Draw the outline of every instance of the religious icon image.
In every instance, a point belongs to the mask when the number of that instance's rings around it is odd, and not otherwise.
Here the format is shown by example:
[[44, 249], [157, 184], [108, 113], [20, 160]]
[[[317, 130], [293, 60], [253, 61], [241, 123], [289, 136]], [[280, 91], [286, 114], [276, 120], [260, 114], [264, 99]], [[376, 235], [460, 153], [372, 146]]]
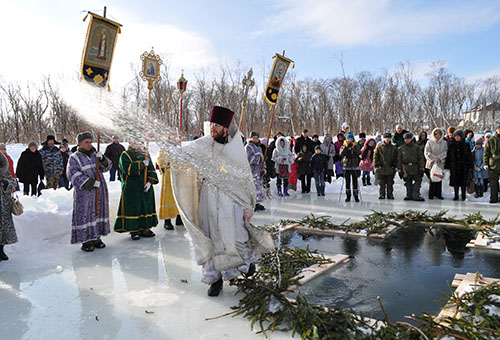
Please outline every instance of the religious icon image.
[[106, 34], [104, 30], [103, 29], [101, 36], [101, 38], [99, 44], [99, 53], [98, 51], [97, 59], [106, 61]]
[[146, 72], [147, 74], [154, 77], [156, 73], [155, 71], [155, 67], [154, 62], [150, 61], [147, 62], [147, 67]]
[[279, 60], [277, 63], [274, 74], [273, 75], [271, 81], [271, 86], [276, 87], [274, 88], [279, 89], [282, 83], [283, 78], [284, 76], [285, 70], [287, 66], [283, 61]]
[[106, 22], [104, 22], [93, 20], [91, 24], [89, 37], [88, 38], [88, 44], [85, 51], [84, 59], [84, 63], [91, 66], [109, 68], [111, 63], [113, 49], [115, 42], [117, 32], [117, 28], [112, 26]]

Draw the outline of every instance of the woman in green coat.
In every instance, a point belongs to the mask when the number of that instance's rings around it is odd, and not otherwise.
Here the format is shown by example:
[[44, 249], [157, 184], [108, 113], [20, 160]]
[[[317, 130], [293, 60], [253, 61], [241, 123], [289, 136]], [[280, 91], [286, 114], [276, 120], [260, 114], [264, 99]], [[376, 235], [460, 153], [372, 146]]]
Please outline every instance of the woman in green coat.
[[[122, 180], [122, 189], [119, 207], [114, 227], [114, 231], [122, 233], [129, 232], [133, 240], [137, 240], [143, 237], [154, 237], [155, 235], [151, 230], [152, 227], [156, 227], [158, 223], [153, 185], [158, 183], [158, 178], [154, 167], [150, 157], [146, 159], [142, 144], [131, 142], [128, 149], [121, 154], [119, 162], [119, 168]], [[144, 184], [146, 171], [147, 171], [146, 184]]]

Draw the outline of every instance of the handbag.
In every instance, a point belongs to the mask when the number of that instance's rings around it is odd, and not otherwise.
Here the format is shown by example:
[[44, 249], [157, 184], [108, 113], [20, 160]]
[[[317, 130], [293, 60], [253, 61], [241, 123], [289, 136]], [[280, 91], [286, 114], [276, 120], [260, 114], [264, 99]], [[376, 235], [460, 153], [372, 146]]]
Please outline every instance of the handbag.
[[431, 169], [430, 174], [430, 178], [432, 182], [440, 182], [443, 180], [444, 176], [443, 170], [435, 163], [434, 163]]
[[11, 196], [12, 202], [12, 206], [11, 211], [13, 215], [18, 216], [22, 215], [24, 208], [22, 204], [19, 200], [17, 196], [17, 194], [14, 198], [14, 196]]

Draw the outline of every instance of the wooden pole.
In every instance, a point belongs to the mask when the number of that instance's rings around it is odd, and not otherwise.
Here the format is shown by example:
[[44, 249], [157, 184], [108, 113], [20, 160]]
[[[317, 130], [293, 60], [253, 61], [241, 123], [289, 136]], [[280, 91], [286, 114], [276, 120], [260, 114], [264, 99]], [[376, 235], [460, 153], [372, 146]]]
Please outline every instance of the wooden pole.
[[[148, 136], [149, 132], [149, 128], [151, 104], [151, 92], [153, 87], [151, 81], [149, 81], [148, 86], [149, 93], [148, 94], [147, 118], [146, 127], [146, 137], [145, 156], [145, 160], [148, 160], [149, 140]], [[144, 184], [145, 186], [147, 182], [148, 168], [148, 167], [145, 168], [144, 180]]]
[[264, 166], [267, 154], [269, 143], [269, 142], [271, 135], [274, 118], [275, 113], [275, 109], [276, 105], [272, 105], [272, 112], [271, 119], [268, 132], [266, 145], [264, 155], [264, 159], [261, 166], [261, 172]]
[[107, 8], [108, 7], [104, 6], [104, 12], [103, 17], [106, 18]]
[[[95, 207], [96, 217], [98, 214], [99, 192], [99, 188], [96, 188], [95, 195]], [[96, 181], [99, 181], [100, 177], [100, 162], [98, 158], [96, 156]], [[101, 151], [100, 150], [100, 141], [101, 135], [99, 131], [97, 139], [97, 152]]]

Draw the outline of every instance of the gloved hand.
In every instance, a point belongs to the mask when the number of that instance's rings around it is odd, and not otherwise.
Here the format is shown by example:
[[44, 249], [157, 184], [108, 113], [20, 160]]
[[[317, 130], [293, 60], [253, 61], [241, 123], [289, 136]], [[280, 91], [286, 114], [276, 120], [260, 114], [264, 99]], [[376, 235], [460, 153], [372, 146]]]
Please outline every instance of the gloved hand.
[[89, 179], [82, 185], [82, 189], [85, 190], [92, 190], [94, 187], [95, 181], [96, 183], [95, 179]]
[[149, 159], [147, 159], [143, 161], [143, 164], [146, 166], [144, 167], [148, 167], [150, 162]]
[[95, 188], [99, 188], [100, 186], [100, 181], [95, 180], [93, 187]]
[[488, 170], [489, 168], [489, 166], [488, 165], [484, 165], [483, 168], [484, 170]]
[[147, 182], [144, 186], [144, 191], [145, 193], [149, 191], [151, 187], [152, 183], [151, 185], [151, 182]]
[[254, 213], [254, 211], [253, 210], [245, 209], [244, 210], [244, 215], [243, 213], [244, 220], [250, 222], [251, 219]]
[[425, 172], [423, 168], [422, 168], [418, 170], [418, 175], [421, 177], [423, 177], [424, 173]]
[[103, 154], [99, 151], [97, 151], [96, 154], [97, 159], [102, 160], [103, 158]]
[[483, 170], [479, 167], [475, 167], [475, 171], [477, 172], [481, 172], [479, 171]]
[[263, 177], [266, 175], [266, 169], [264, 168], [262, 168], [260, 173], [262, 178]]

